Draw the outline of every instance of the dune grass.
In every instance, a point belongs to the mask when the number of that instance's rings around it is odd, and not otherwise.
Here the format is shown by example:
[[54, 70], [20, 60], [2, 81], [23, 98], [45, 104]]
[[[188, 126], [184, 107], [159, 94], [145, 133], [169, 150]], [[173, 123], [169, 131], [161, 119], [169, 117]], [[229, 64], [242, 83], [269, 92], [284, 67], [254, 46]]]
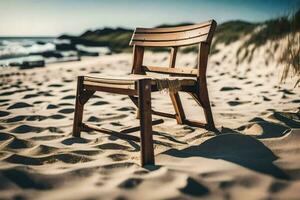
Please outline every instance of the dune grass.
[[281, 78], [281, 82], [283, 82], [287, 79], [289, 75], [293, 77], [296, 77], [296, 81], [295, 86], [296, 88], [300, 83], [300, 7], [296, 12], [292, 12], [290, 15], [290, 19], [291, 31], [288, 35], [288, 43], [281, 56], [280, 61], [280, 62], [284, 64], [284, 68], [283, 73]]

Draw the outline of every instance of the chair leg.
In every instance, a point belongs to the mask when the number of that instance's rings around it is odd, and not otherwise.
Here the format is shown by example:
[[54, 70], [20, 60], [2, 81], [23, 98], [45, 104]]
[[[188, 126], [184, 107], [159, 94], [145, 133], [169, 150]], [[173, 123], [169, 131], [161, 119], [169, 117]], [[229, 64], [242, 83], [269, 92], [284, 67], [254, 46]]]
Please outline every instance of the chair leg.
[[77, 82], [77, 90], [76, 95], [75, 108], [74, 115], [73, 128], [72, 135], [75, 137], [80, 137], [81, 128], [82, 120], [84, 105], [80, 100], [80, 96], [82, 95], [83, 91], [83, 77], [81, 76], [79, 76]]
[[152, 126], [151, 105], [151, 80], [149, 79], [145, 79], [143, 80], [139, 80], [138, 83], [138, 100], [139, 110], [138, 108], [140, 119], [140, 124], [141, 144], [141, 164], [142, 166], [155, 164], [153, 145]]
[[216, 129], [215, 126], [211, 109], [208, 93], [207, 87], [205, 86], [206, 87], [202, 87], [199, 92], [199, 96], [198, 96], [203, 108], [207, 124], [208, 127], [207, 128], [212, 130]]
[[170, 91], [170, 97], [176, 114], [175, 116], [178, 124], [183, 124], [184, 120], [186, 119], [182, 104], [180, 98], [179, 94], [178, 92], [174, 93], [171, 93]]

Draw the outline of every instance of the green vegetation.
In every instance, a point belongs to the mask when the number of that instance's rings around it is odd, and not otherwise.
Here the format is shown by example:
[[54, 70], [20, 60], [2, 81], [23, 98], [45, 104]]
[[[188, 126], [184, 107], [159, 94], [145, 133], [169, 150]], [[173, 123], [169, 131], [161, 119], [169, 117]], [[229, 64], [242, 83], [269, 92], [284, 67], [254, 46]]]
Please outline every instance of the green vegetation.
[[105, 46], [109, 47], [112, 51], [112, 52], [117, 53], [122, 52], [131, 51], [131, 48], [128, 46], [133, 30], [120, 28], [112, 29], [114, 28], [103, 28], [105, 29], [101, 29], [93, 31], [88, 31], [78, 37], [65, 35], [60, 36], [59, 39], [70, 39], [72, 44], [81, 44], [89, 46]]
[[282, 76], [281, 80], [282, 82], [286, 80], [289, 74], [290, 75], [296, 77], [297, 77], [295, 87], [300, 84], [300, 22], [300, 7], [296, 12], [292, 12], [290, 16], [290, 21], [289, 19], [291, 31], [288, 34], [288, 42], [287, 46], [284, 50], [283, 54], [281, 55], [280, 62], [284, 64], [285, 67]]
[[[223, 43], [227, 45], [238, 40], [247, 33], [252, 32], [257, 25], [252, 23], [241, 21], [230, 21], [221, 24], [217, 26], [214, 36], [214, 39], [211, 48], [211, 54], [217, 53], [220, 50], [216, 48], [217, 44]], [[187, 47], [182, 50], [183, 53], [196, 52], [198, 48], [196, 47], [198, 46], [189, 46], [191, 47]]]

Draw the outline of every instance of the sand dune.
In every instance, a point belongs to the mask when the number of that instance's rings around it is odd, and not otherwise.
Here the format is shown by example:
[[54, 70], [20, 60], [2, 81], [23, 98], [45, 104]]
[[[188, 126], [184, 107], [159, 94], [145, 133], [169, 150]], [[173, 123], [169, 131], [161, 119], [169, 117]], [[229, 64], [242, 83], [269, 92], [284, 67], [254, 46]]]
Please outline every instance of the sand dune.
[[[123, 54], [87, 59], [77, 62], [53, 64], [44, 68], [27, 70], [17, 74], [15, 69], [5, 69], [1, 78], [0, 103], [0, 198], [7, 199], [194, 199], [201, 197], [205, 199], [286, 199], [300, 199], [300, 144], [299, 88], [293, 88], [292, 84], [279, 85], [275, 69], [250, 67], [246, 65], [236, 70], [232, 67], [232, 59], [225, 59], [222, 65], [216, 64], [225, 55], [221, 53], [211, 57], [208, 73], [208, 80], [213, 112], [220, 134], [184, 125], [177, 125], [174, 120], [164, 119], [164, 123], [154, 127], [154, 141], [157, 166], [139, 167], [140, 146], [137, 132], [130, 134], [115, 133], [111, 135], [95, 132], [83, 133], [81, 138], [74, 138], [70, 136], [72, 126], [76, 81], [75, 76], [90, 73], [100, 73], [108, 75], [126, 75], [130, 70], [131, 54]], [[118, 130], [136, 124], [134, 106], [126, 96], [101, 93], [96, 93], [87, 104], [84, 118], [91, 123]], [[194, 119], [203, 119], [202, 110], [186, 95], [182, 95], [184, 104], [187, 108], [187, 116]], [[172, 105], [167, 95], [162, 93], [153, 94], [153, 106], [161, 110], [172, 110]], [[150, 58], [146, 56], [146, 62], [167, 65], [167, 53], [152, 54]], [[178, 66], [193, 65], [195, 60], [191, 53], [179, 60]], [[230, 56], [230, 47], [223, 51]]]

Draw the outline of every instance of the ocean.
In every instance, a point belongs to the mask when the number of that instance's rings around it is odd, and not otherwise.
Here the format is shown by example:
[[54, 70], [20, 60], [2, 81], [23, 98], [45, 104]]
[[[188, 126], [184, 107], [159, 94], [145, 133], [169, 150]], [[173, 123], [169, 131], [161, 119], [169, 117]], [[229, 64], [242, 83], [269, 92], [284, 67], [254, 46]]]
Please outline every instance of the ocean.
[[81, 45], [76, 45], [72, 44], [69, 40], [61, 40], [54, 37], [0, 37], [0, 66], [4, 67], [7, 66], [18, 66], [23, 67], [29, 65], [44, 65], [48, 63], [59, 62], [67, 61], [80, 60], [81, 56], [99, 56], [99, 55], [108, 53], [111, 51], [106, 47], [88, 47]]

